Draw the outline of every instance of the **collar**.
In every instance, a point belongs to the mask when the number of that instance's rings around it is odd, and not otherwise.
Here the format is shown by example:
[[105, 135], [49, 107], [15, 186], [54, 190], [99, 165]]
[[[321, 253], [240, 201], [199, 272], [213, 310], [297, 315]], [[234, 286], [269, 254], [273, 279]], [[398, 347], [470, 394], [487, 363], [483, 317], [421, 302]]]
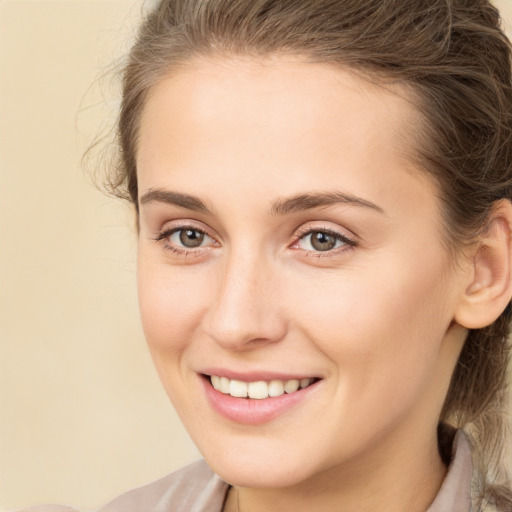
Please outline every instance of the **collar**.
[[471, 482], [473, 469], [469, 442], [462, 430], [458, 430], [455, 436], [452, 449], [452, 458], [447, 473], [440, 489], [434, 501], [426, 512], [471, 512]]

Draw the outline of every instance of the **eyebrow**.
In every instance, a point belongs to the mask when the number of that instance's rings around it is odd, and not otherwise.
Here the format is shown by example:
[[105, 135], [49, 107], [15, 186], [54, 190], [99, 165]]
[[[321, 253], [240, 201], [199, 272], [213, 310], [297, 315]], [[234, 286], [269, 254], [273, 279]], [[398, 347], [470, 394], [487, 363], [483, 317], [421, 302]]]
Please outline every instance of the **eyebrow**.
[[270, 212], [275, 215], [285, 215], [285, 214], [338, 204], [347, 204], [369, 208], [381, 213], [385, 213], [383, 209], [377, 205], [365, 199], [338, 191], [333, 192], [319, 193], [309, 193], [301, 194], [285, 199], [278, 199], [273, 205]]
[[161, 202], [177, 206], [194, 211], [207, 214], [212, 215], [212, 212], [201, 199], [192, 195], [161, 189], [151, 189], [143, 195], [140, 200], [140, 204], [143, 205], [152, 202]]
[[[284, 215], [301, 211], [338, 204], [348, 204], [372, 209], [380, 213], [385, 213], [383, 209], [377, 205], [365, 199], [337, 191], [334, 192], [306, 193], [293, 196], [289, 198], [282, 198], [275, 201], [272, 206], [270, 212], [273, 215]], [[152, 202], [161, 202], [181, 207], [193, 211], [210, 215], [214, 214], [201, 199], [192, 195], [161, 189], [150, 189], [140, 198], [140, 204], [143, 205]]]

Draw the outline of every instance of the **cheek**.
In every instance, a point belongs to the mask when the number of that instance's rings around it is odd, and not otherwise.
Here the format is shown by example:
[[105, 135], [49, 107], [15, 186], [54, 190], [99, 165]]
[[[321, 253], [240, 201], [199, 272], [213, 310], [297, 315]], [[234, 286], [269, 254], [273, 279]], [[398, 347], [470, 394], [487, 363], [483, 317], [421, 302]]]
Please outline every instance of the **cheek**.
[[[317, 282], [314, 288], [315, 292], [302, 296], [300, 301], [290, 295], [289, 300], [294, 300], [295, 317], [301, 319], [300, 328], [307, 338], [315, 341], [318, 349], [333, 363], [332, 369], [338, 376], [347, 397], [355, 397], [362, 403], [367, 395], [368, 403], [377, 404], [375, 393], [382, 395], [386, 393], [405, 398], [428, 384], [428, 376], [433, 372], [450, 318], [449, 296], [446, 281], [441, 278], [445, 270], [441, 258], [437, 254], [424, 257], [426, 261], [436, 261], [435, 265], [425, 263], [423, 272], [417, 272], [417, 265], [421, 266], [421, 261], [408, 258], [399, 259], [395, 258], [381, 259], [378, 265], [374, 264], [365, 268], [349, 269], [344, 273]], [[310, 286], [301, 285], [303, 289], [314, 289]], [[386, 273], [379, 272], [379, 268], [386, 268]]]
[[[205, 307], [205, 289], [200, 283], [209, 286], [205, 281], [208, 276], [200, 276], [196, 270], [193, 276], [179, 268], [173, 268], [160, 260], [139, 250], [138, 263], [138, 288], [139, 302], [142, 324], [147, 344], [157, 372], [165, 390], [178, 413], [184, 421], [190, 416], [190, 407], [202, 402], [197, 397], [191, 401], [191, 394], [199, 392], [190, 382], [191, 374], [188, 370], [187, 356], [194, 341], [198, 326], [204, 315]], [[200, 414], [199, 410], [194, 414]]]
[[204, 310], [204, 276], [198, 275], [197, 270], [194, 275], [186, 271], [174, 268], [153, 260], [143, 252], [139, 250], [138, 265], [138, 293], [142, 324], [148, 344], [152, 350], [181, 350], [190, 342], [192, 334], [201, 318]]

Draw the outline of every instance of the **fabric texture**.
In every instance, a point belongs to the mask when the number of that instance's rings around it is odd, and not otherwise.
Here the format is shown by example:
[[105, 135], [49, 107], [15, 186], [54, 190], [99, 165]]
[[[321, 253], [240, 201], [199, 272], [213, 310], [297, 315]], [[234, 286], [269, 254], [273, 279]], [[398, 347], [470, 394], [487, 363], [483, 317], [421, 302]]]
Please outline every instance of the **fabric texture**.
[[[97, 512], [221, 512], [230, 486], [214, 474], [204, 460], [199, 460], [159, 480], [123, 494], [99, 509]], [[426, 512], [476, 512], [471, 510], [471, 488], [472, 470], [471, 453], [468, 440], [462, 431], [457, 431], [452, 448], [452, 459], [445, 478], [437, 496]], [[17, 512], [80, 512], [75, 509], [57, 505], [44, 505]]]

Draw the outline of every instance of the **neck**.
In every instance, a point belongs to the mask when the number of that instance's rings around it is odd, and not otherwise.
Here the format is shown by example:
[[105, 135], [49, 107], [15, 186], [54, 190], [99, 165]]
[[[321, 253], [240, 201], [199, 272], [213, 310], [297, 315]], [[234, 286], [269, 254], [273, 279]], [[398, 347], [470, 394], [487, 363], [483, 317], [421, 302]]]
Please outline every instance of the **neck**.
[[[349, 463], [334, 467], [292, 487], [267, 489], [259, 488], [231, 488], [224, 511], [229, 512], [269, 512], [277, 510], [281, 512], [304, 512], [314, 510], [326, 512], [373, 512], [377, 510], [385, 512], [425, 512], [436, 496], [446, 473], [446, 468], [442, 462], [437, 449], [437, 437], [434, 429], [429, 439], [418, 442], [418, 438], [407, 439], [401, 436], [400, 450], [387, 450], [384, 446], [372, 451], [371, 461], [359, 458], [357, 463]], [[391, 442], [390, 446], [398, 446]]]

